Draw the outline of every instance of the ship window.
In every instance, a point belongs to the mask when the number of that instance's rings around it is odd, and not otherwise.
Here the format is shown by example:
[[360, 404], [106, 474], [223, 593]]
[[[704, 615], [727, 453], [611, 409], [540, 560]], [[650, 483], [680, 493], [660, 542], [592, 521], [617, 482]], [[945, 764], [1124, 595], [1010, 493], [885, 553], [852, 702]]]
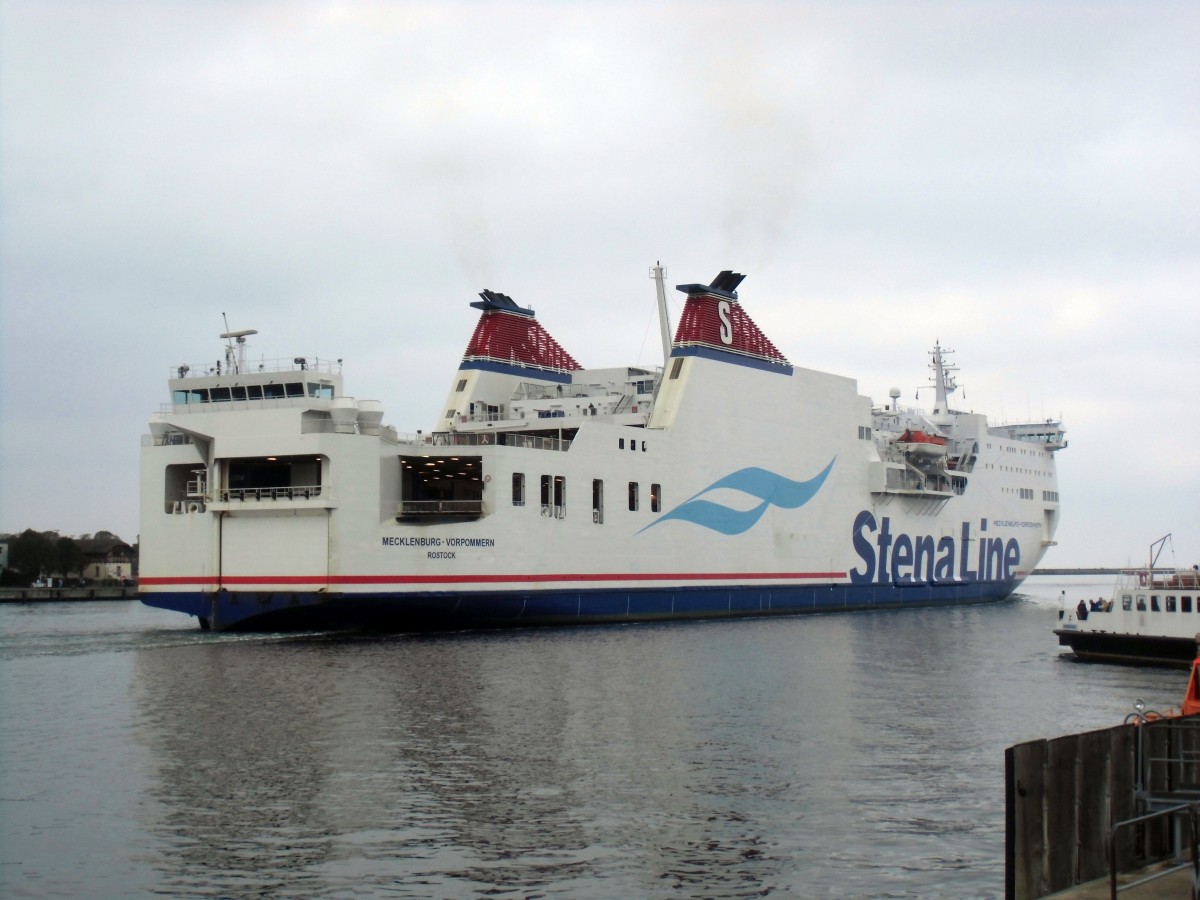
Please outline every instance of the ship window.
[[599, 479], [593, 479], [593, 522], [597, 524], [603, 524], [603, 481]]
[[286, 386], [286, 393], [289, 398], [304, 397], [304, 385], [301, 383], [288, 383]]
[[330, 400], [333, 399], [333, 385], [325, 383], [309, 383], [307, 386], [309, 396], [313, 398]]
[[673, 380], [679, 378], [684, 360], [682, 357], [677, 357], [673, 362], [669, 378]]
[[625, 448], [625, 439], [623, 438], [619, 438], [619, 449], [624, 450]]
[[1165, 610], [1168, 612], [1176, 612], [1177, 604], [1175, 596], [1167, 596], [1165, 599]]
[[660, 510], [661, 504], [661, 485], [656, 483], [652, 483], [651, 486], [650, 500], [651, 504], [651, 511], [657, 514]]
[[1150, 599], [1151, 601], [1151, 611], [1157, 612], [1160, 611], [1159, 599], [1157, 595], [1152, 595]]
[[263, 399], [263, 390], [261, 385], [248, 385], [246, 389], [247, 391], [248, 399], [255, 400], [259, 400]]
[[283, 384], [270, 383], [263, 386], [263, 394], [266, 399], [276, 399], [283, 398], [285, 394]]
[[203, 389], [191, 389], [189, 390], [177, 390], [173, 392], [173, 402], [176, 404], [182, 404], [186, 405], [203, 403], [207, 402], [207, 390]]
[[211, 389], [211, 402], [227, 402], [231, 399], [229, 387], [215, 387]]
[[513, 473], [512, 478], [512, 502], [514, 506], [525, 506], [525, 478], [524, 473]]
[[542, 475], [540, 478], [540, 501], [543, 516], [550, 514], [551, 478], [549, 475]]
[[458, 383], [456, 388], [456, 392], [462, 392], [465, 388], [467, 383], [467, 379], [460, 379]]
[[637, 482], [629, 482], [628, 489], [628, 507], [630, 511], [637, 511], [639, 507], [638, 488], [639, 487]]
[[1129, 595], [1124, 595], [1122, 598], [1122, 610], [1128, 611], [1132, 609], [1132, 597]]
[[1146, 611], [1146, 599], [1145, 595], [1138, 595], [1137, 597], [1136, 606], [1137, 610], [1142, 611]]
[[231, 389], [232, 399], [236, 401], [244, 401], [247, 397], [246, 390], [247, 392], [246, 386], [233, 386]]
[[1183, 596], [1181, 599], [1181, 611], [1185, 613], [1192, 613], [1192, 598], [1189, 596]]
[[565, 507], [565, 477], [561, 476], [554, 476], [553, 483], [554, 502], [556, 517], [562, 517]]

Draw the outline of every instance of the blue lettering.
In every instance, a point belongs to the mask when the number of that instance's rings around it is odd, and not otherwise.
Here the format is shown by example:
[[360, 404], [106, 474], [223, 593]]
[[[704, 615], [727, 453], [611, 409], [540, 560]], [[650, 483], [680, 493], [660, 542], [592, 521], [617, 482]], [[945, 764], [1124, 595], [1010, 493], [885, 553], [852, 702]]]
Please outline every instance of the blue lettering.
[[[934, 566], [935, 548], [933, 536], [921, 536], [914, 539], [915, 553], [913, 579], [930, 583], [934, 581]], [[924, 569], [921, 568], [924, 562]]]
[[968, 568], [969, 562], [969, 544], [971, 540], [969, 523], [962, 523], [961, 535], [962, 551], [960, 559], [959, 577], [963, 581], [973, 581], [977, 579], [976, 573]]
[[911, 574], [902, 571], [902, 568], [906, 568], [912, 564], [913, 553], [912, 540], [907, 534], [900, 534], [895, 539], [892, 554], [892, 567], [893, 579], [895, 583], [910, 583], [913, 579]]
[[938, 582], [950, 582], [954, 581], [955, 559], [955, 543], [953, 538], [949, 536], [943, 536], [938, 543], [938, 551], [940, 555], [934, 570], [934, 579]]
[[865, 567], [865, 572], [859, 572], [857, 568], [849, 572], [852, 584], [868, 584], [873, 581], [875, 568], [875, 557], [869, 541], [864, 535], [864, 531], [875, 531], [877, 525], [874, 517], [869, 511], [865, 510], [857, 515], [853, 525], [852, 534], [853, 545], [856, 552], [862, 560]]
[[1002, 538], [995, 538], [987, 540], [988, 548], [987, 555], [986, 576], [987, 580], [999, 579], [1003, 577], [1004, 567], [1004, 543]]
[[877, 572], [877, 581], [881, 584], [886, 583], [888, 579], [888, 568], [887, 564], [888, 552], [892, 539], [889, 529], [890, 519], [884, 515], [882, 519], [881, 529], [876, 542], [879, 549]]
[[1020, 564], [1020, 547], [1018, 541], [1014, 538], [1010, 538], [1005, 548], [1003, 577], [1005, 581], [1010, 580], [1018, 569]]
[[[1021, 559], [1020, 545], [1016, 538], [987, 537], [988, 519], [979, 520], [979, 537], [973, 537], [971, 523], [962, 521], [958, 539], [953, 536], [912, 535], [892, 532], [890, 518], [884, 515], [878, 522], [870, 511], [862, 510], [853, 522], [852, 543], [861, 564], [849, 572], [851, 584], [869, 584], [952, 583], [957, 579], [964, 582], [1012, 580], [1019, 568]], [[973, 556], [969, 546], [973, 540], [979, 544]], [[970, 568], [974, 557], [977, 569]]]

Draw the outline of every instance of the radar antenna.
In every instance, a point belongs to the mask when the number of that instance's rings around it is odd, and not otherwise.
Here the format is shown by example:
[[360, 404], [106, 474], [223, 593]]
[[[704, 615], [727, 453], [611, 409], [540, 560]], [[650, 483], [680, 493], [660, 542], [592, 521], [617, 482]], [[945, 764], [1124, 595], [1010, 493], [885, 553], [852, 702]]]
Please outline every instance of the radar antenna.
[[[222, 315], [225, 325], [226, 331], [219, 336], [227, 341], [225, 358], [227, 373], [238, 374], [245, 372], [245, 340], [247, 336], [257, 334], [256, 329], [249, 329], [234, 331], [229, 330], [227, 315], [223, 311]], [[236, 342], [236, 358], [235, 355], [235, 340]]]

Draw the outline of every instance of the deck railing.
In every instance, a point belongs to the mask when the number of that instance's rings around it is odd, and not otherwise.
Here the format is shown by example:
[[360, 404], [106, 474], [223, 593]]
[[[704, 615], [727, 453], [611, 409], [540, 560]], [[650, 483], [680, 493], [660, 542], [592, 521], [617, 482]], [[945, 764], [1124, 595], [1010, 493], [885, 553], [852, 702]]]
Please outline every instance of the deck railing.
[[222, 489], [219, 493], [220, 502], [243, 501], [252, 501], [305, 500], [321, 497], [322, 485], [297, 485], [295, 486], [260, 488], [244, 488]]
[[398, 509], [398, 516], [406, 518], [415, 517], [462, 517], [466, 516], [477, 517], [483, 514], [483, 500], [431, 500], [427, 501], [405, 500], [400, 503]]

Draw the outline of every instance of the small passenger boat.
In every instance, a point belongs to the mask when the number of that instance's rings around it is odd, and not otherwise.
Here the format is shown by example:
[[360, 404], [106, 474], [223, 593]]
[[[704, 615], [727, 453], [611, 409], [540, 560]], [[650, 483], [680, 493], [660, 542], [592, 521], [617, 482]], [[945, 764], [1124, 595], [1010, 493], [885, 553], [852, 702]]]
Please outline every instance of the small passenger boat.
[[1103, 600], [1079, 600], [1074, 609], [1060, 612], [1062, 623], [1055, 631], [1060, 645], [1069, 647], [1079, 659], [1154, 665], [1189, 666], [1197, 656], [1197, 639], [1200, 634], [1200, 569], [1159, 568], [1157, 563], [1163, 548], [1172, 538], [1169, 534], [1151, 544], [1148, 566], [1121, 571], [1111, 599]]

